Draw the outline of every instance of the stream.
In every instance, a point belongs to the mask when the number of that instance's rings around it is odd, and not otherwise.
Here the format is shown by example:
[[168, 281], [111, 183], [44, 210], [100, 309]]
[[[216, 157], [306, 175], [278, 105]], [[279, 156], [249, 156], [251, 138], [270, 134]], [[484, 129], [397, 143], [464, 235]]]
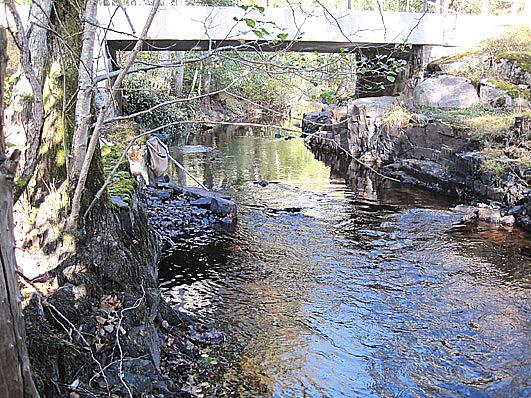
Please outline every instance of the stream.
[[[207, 185], [229, 194], [239, 205], [238, 223], [228, 229], [213, 228], [183, 237], [161, 261], [159, 274], [164, 295], [177, 307], [215, 325], [227, 338], [217, 353], [233, 366], [211, 381], [213, 396], [262, 397], [523, 397], [531, 395], [530, 303], [531, 239], [521, 231], [509, 232], [487, 224], [471, 228], [455, 228], [460, 216], [448, 210], [455, 203], [443, 195], [401, 185], [373, 181], [367, 176], [351, 176], [316, 159], [300, 139], [275, 139], [270, 131], [231, 128], [213, 131], [191, 139], [188, 145], [174, 148], [174, 156]], [[174, 179], [193, 185], [183, 174], [173, 170]], [[264, 187], [253, 182], [261, 180], [273, 182]]]

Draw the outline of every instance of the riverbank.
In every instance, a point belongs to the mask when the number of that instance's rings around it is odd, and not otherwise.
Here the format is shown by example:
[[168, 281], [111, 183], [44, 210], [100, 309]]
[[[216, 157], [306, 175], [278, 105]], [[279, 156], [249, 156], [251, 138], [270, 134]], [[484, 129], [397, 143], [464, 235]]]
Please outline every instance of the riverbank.
[[426, 68], [426, 75], [420, 82], [413, 82], [409, 93], [394, 97], [390, 96], [353, 99], [346, 106], [333, 107], [304, 115], [303, 133], [309, 135], [306, 142], [314, 151], [334, 154], [369, 169], [393, 179], [457, 197], [473, 206], [463, 218], [468, 221], [481, 219], [504, 224], [516, 224], [531, 233], [531, 130], [531, 92], [530, 45], [531, 31], [527, 28], [520, 28], [479, 44], [474, 49], [430, 62]]
[[[306, 115], [303, 127], [307, 144], [314, 152], [322, 152], [336, 155], [338, 162], [354, 163], [358, 167], [373, 168], [388, 177], [404, 183], [451, 195], [471, 204], [485, 202], [489, 208], [489, 216], [484, 215], [481, 205], [474, 209], [475, 215], [466, 216], [466, 220], [482, 219], [511, 225], [516, 224], [531, 233], [528, 208], [530, 202], [529, 189], [530, 178], [528, 158], [513, 148], [527, 145], [524, 137], [529, 136], [529, 123], [525, 119], [512, 127], [512, 137], [523, 137], [505, 152], [487, 151], [481, 141], [467, 133], [432, 117], [420, 114], [405, 114], [406, 118], [394, 124], [386, 124], [387, 117], [401, 107], [396, 97], [375, 97], [351, 101], [349, 106]], [[318, 120], [321, 125], [317, 125], [311, 120]]]

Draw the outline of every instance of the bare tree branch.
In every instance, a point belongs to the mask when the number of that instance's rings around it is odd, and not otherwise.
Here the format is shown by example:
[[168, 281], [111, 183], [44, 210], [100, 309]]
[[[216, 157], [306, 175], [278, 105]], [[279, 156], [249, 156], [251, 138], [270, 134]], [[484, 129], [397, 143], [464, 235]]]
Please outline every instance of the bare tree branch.
[[25, 76], [29, 82], [33, 92], [33, 98], [31, 116], [29, 123], [26, 140], [28, 146], [25, 153], [25, 160], [24, 167], [16, 184], [14, 195], [14, 201], [17, 201], [25, 190], [31, 178], [34, 174], [39, 158], [39, 152], [42, 139], [42, 130], [44, 122], [44, 103], [41, 85], [32, 66], [31, 56], [28, 41], [24, 27], [13, 0], [6, 0], [6, 4], [14, 19], [17, 31], [14, 35], [16, 42], [21, 54], [21, 64]]
[[[72, 207], [69, 219], [69, 227], [76, 228], [81, 206], [81, 196], [84, 189], [93, 155], [99, 140], [101, 129], [108, 110], [112, 103], [112, 95], [109, 95], [105, 105], [100, 109], [94, 130], [92, 134], [86, 154], [84, 158], [81, 170], [72, 201]], [[124, 78], [142, 47], [143, 42], [147, 36], [150, 27], [160, 4], [160, 0], [154, 0], [151, 10], [139, 39], [136, 44], [133, 50], [129, 55], [127, 62], [115, 81], [111, 89], [111, 94], [115, 92], [121, 85]]]

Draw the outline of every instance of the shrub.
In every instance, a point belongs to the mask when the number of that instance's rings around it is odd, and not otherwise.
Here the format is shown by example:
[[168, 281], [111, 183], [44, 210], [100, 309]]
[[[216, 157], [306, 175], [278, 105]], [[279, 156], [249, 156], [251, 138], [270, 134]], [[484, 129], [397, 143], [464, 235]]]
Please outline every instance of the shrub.
[[[125, 80], [123, 96], [124, 104], [124, 113], [128, 115], [143, 111], [161, 103], [175, 98], [168, 93], [164, 88], [164, 84], [159, 77], [153, 74], [143, 73], [130, 74]], [[172, 104], [160, 107], [150, 112], [137, 117], [135, 119], [144, 129], [149, 130], [181, 120], [187, 116], [187, 108], [176, 104]], [[185, 126], [175, 125], [163, 129], [159, 132], [165, 135], [175, 135], [184, 130]]]

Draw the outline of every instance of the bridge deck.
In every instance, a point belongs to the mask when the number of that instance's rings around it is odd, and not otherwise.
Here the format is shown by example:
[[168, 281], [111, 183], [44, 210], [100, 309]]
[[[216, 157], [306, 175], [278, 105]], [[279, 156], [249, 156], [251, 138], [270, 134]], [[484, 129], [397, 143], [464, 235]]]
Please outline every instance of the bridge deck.
[[[506, 26], [520, 22], [514, 18], [487, 16], [444, 14], [427, 14], [392, 12], [381, 13], [370, 11], [338, 10], [296, 10], [277, 8], [267, 8], [263, 14], [256, 10], [246, 11], [238, 7], [177, 6], [167, 6], [159, 8], [143, 50], [205, 50], [219, 46], [234, 47], [246, 43], [260, 46], [263, 50], [270, 51], [286, 47], [292, 51], [338, 52], [342, 48], [351, 48], [363, 46], [386, 45], [407, 42], [414, 45], [452, 46], [467, 47], [501, 31]], [[126, 50], [132, 48], [135, 42], [135, 35], [123, 11], [114, 7], [99, 7], [98, 22], [104, 26], [110, 26], [112, 30], [107, 33], [107, 41], [112, 50]], [[141, 31], [149, 11], [150, 6], [127, 6], [126, 11], [136, 33]], [[286, 34], [284, 42], [271, 46], [271, 39], [279, 38]], [[261, 37], [255, 31], [262, 28], [269, 32]]]

